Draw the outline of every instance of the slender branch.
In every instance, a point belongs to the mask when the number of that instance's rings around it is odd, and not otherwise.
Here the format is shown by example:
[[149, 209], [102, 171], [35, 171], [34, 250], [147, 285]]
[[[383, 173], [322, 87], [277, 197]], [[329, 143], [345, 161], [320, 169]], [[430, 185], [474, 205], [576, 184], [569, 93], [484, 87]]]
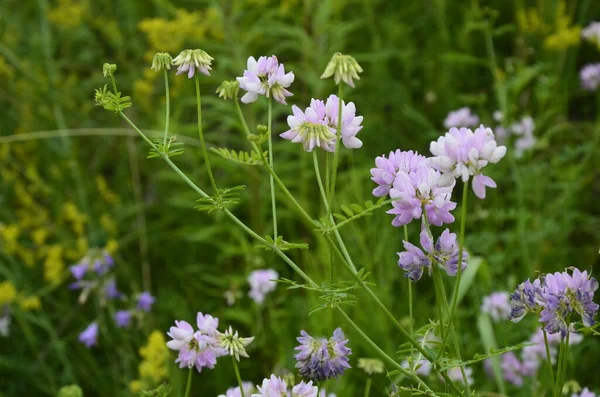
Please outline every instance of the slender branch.
[[201, 147], [207, 168], [207, 170], [211, 184], [215, 194], [219, 192], [213, 175], [211, 166], [207, 151], [203, 133], [202, 124], [201, 102], [201, 98], [199, 80], [198, 73], [195, 76], [196, 97], [197, 107], [197, 122], [199, 137], [201, 143]]
[[241, 397], [245, 397], [245, 395], [243, 385], [240, 374], [238, 366], [237, 361], [233, 355], [230, 357], [232, 357], [233, 365], [236, 376], [240, 390], [240, 393]]
[[[274, 160], [272, 142], [272, 99], [270, 96], [267, 98], [268, 110], [268, 141], [269, 163], [270, 170], [274, 170]], [[270, 188], [272, 209], [273, 223], [273, 239], [276, 240], [278, 235], [277, 224], [277, 212], [275, 195], [273, 174], [270, 172]]]
[[[339, 153], [341, 145], [341, 129], [342, 125], [343, 95], [343, 85], [341, 82], [338, 86], [338, 116], [336, 132], [336, 143], [330, 185], [330, 189], [328, 197], [328, 208], [332, 208], [333, 198], [335, 193], [337, 170], [339, 158]], [[328, 215], [330, 215], [330, 211], [328, 209]]]
[[187, 381], [186, 388], [185, 392], [184, 397], [189, 397], [190, 392], [191, 388], [192, 380], [193, 376], [193, 367], [189, 369]]
[[[549, 368], [551, 379], [552, 385], [556, 385], [553, 368], [552, 362], [547, 334], [546, 330], [542, 327], [544, 338], [545, 347], [547, 363]], [[555, 397], [555, 394], [553, 390], [553, 394]]]
[[165, 84], [165, 126], [164, 134], [163, 143], [166, 146], [169, 129], [170, 113], [170, 102], [169, 83], [168, 74], [166, 69], [163, 69], [164, 78]]

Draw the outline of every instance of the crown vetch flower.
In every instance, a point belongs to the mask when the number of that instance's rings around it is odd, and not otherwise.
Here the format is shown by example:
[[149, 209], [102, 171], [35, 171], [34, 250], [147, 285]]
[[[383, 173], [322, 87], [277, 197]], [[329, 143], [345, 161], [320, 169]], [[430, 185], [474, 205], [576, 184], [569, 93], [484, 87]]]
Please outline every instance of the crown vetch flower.
[[264, 379], [261, 386], [257, 386], [259, 393], [257, 394], [252, 394], [251, 397], [287, 397], [287, 386], [285, 382], [282, 378], [271, 375], [271, 377]]
[[170, 54], [165, 52], [157, 53], [153, 56], [152, 64], [150, 69], [156, 72], [163, 70], [170, 70], [173, 59]]
[[178, 66], [177, 73], [175, 74], [179, 75], [187, 72], [188, 78], [193, 78], [195, 74], [196, 70], [210, 77], [211, 63], [214, 58], [201, 49], [188, 49], [183, 51], [176, 57], [172, 61], [173, 65]]
[[420, 166], [415, 172], [407, 173], [401, 172], [397, 174], [389, 193], [393, 208], [386, 213], [397, 215], [392, 221], [392, 225], [398, 227], [409, 223], [414, 219], [420, 219], [424, 210], [430, 223], [436, 226], [440, 226], [445, 223], [454, 223], [454, 216], [449, 212], [456, 208], [456, 203], [450, 201], [454, 183], [451, 179], [449, 186], [443, 182], [442, 175], [437, 171], [427, 164]]
[[[453, 367], [447, 370], [447, 374], [450, 380], [456, 383], [464, 384], [464, 380], [461, 369], [458, 365], [457, 367]], [[474, 370], [470, 367], [464, 367], [465, 376], [467, 381], [470, 386], [474, 381], [472, 375]]]
[[88, 349], [97, 344], [98, 330], [98, 325], [96, 322], [92, 322], [86, 329], [79, 334], [78, 338], [79, 342], [83, 343]]
[[573, 393], [571, 397], [597, 397], [597, 394], [596, 394], [591, 391], [586, 387], [583, 390], [582, 389], [580, 394]]
[[116, 312], [114, 317], [117, 327], [122, 328], [127, 328], [130, 326], [131, 322], [131, 312], [128, 310], [120, 310]]
[[259, 270], [256, 270], [250, 273], [248, 277], [248, 282], [251, 288], [248, 295], [258, 304], [262, 304], [266, 296], [270, 293], [275, 290], [277, 286], [277, 282], [272, 280], [276, 280], [279, 278], [279, 274], [273, 269], [263, 269]]
[[450, 183], [449, 179], [461, 177], [464, 182], [468, 181], [470, 176], [474, 176], [472, 185], [476, 196], [482, 199], [486, 197], [485, 186], [495, 188], [496, 184], [491, 178], [482, 174], [481, 170], [489, 163], [498, 163], [506, 153], [506, 147], [497, 145], [492, 130], [481, 125], [474, 132], [467, 128], [451, 128], [446, 134], [430, 144], [430, 150], [434, 157], [430, 160], [433, 166], [445, 175], [443, 183]]
[[[502, 371], [502, 376], [505, 381], [516, 386], [522, 386], [524, 382], [523, 365], [517, 356], [514, 352], [509, 352], [502, 355], [501, 358], [500, 367]], [[493, 377], [493, 368], [491, 359], [484, 360], [484, 368], [487, 374], [491, 377]]]
[[336, 133], [328, 126], [328, 122], [325, 116], [325, 106], [322, 100], [311, 99], [311, 105], [303, 111], [295, 105], [291, 106], [293, 114], [288, 116], [287, 121], [290, 129], [279, 136], [294, 143], [303, 143], [303, 147], [305, 151], [312, 152], [316, 146], [326, 151], [331, 152], [335, 151]]
[[486, 313], [496, 322], [507, 319], [511, 313], [510, 296], [509, 292], [500, 291], [502, 292], [494, 292], [488, 296], [484, 297], [481, 309], [482, 313]]
[[75, 279], [80, 280], [84, 277], [87, 272], [89, 268], [89, 261], [87, 258], [83, 258], [78, 264], [73, 265], [68, 268]]
[[284, 65], [279, 63], [275, 56], [268, 57], [262, 56], [257, 60], [253, 57], [249, 57], [247, 61], [247, 67], [242, 77], [236, 77], [239, 83], [239, 87], [248, 92], [240, 99], [244, 103], [250, 103], [256, 101], [259, 95], [271, 96], [280, 103], [286, 104], [285, 98], [294, 95], [286, 89], [294, 82], [295, 75], [291, 72], [285, 73]]
[[595, 22], [595, 21], [582, 30], [581, 34], [583, 39], [591, 43], [596, 45], [600, 50], [600, 22]]
[[591, 92], [595, 91], [600, 85], [600, 63], [598, 63], [585, 65], [580, 72], [580, 78], [582, 87], [586, 90]]
[[[420, 234], [420, 242], [425, 252], [407, 241], [402, 241], [406, 251], [398, 253], [399, 257], [398, 264], [401, 269], [405, 271], [405, 275], [413, 282], [419, 281], [426, 267], [430, 274], [432, 270], [431, 266], [435, 264], [441, 266], [448, 274], [453, 276], [457, 274], [458, 270], [459, 247], [455, 233], [450, 233], [448, 229], [444, 230], [434, 245], [432, 237], [425, 228]], [[467, 265], [468, 253], [463, 250], [462, 261], [462, 269], [465, 269]]]
[[307, 383], [303, 381], [293, 387], [291, 395], [293, 397], [318, 397], [317, 392], [318, 394], [318, 387], [312, 385], [312, 380]]
[[348, 356], [351, 354], [351, 349], [346, 346], [348, 342], [341, 328], [337, 328], [329, 340], [323, 338], [316, 340], [303, 330], [301, 332], [301, 336], [297, 338], [301, 345], [295, 348], [298, 352], [295, 356], [297, 362], [296, 366], [299, 370], [300, 374], [304, 377], [317, 382], [326, 380], [337, 377], [342, 374], [346, 368], [350, 368]]
[[339, 85], [341, 81], [342, 81], [354, 88], [353, 78], [359, 80], [360, 78], [358, 74], [363, 72], [363, 69], [353, 57], [348, 55], [344, 55], [340, 53], [335, 53], [327, 65], [320, 79], [325, 79], [333, 76], [336, 85]]
[[116, 285], [116, 281], [113, 279], [111, 279], [105, 283], [104, 288], [104, 296], [108, 299], [118, 299], [122, 297], [123, 293], [119, 291]]
[[255, 338], [251, 337], [244, 338], [240, 337], [237, 331], [233, 331], [231, 326], [223, 333], [216, 333], [218, 334], [217, 338], [219, 342], [220, 346], [227, 350], [229, 354], [234, 357], [240, 362], [240, 356], [247, 358], [249, 357], [244, 348], [249, 345]]
[[422, 166], [427, 163], [427, 159], [416, 152], [411, 151], [402, 151], [398, 149], [394, 152], [390, 152], [388, 158], [384, 155], [380, 156], [375, 159], [375, 163], [376, 167], [370, 170], [372, 180], [379, 185], [373, 191], [373, 195], [377, 197], [382, 197], [388, 195], [394, 181], [398, 172], [402, 172], [408, 174], [415, 172]]
[[[341, 136], [342, 142], [347, 149], [357, 149], [362, 147], [363, 142], [355, 137], [363, 127], [361, 124], [363, 120], [363, 116], [356, 116], [356, 108], [353, 102], [346, 103], [345, 101], [342, 101], [342, 113]], [[335, 95], [331, 94], [328, 98], [325, 105], [325, 110], [328, 126], [332, 128], [332, 132], [337, 133], [339, 110], [339, 98]]]
[[464, 107], [454, 111], [450, 111], [446, 118], [443, 125], [447, 128], [457, 127], [455, 128], [468, 127], [475, 127], [479, 122], [479, 118], [477, 115], [471, 114], [471, 109], [467, 107]]
[[[242, 394], [238, 385], [237, 387], [229, 388], [226, 392], [225, 394], [221, 394], [217, 397], [242, 397]], [[255, 388], [252, 382], [247, 382], [243, 381], [242, 384], [243, 389], [244, 393], [244, 396], [250, 396], [255, 390]]]
[[150, 311], [152, 306], [155, 302], [156, 298], [152, 296], [149, 292], [145, 291], [145, 292], [140, 293], [137, 299], [137, 307], [138, 309], [143, 311], [148, 312]]

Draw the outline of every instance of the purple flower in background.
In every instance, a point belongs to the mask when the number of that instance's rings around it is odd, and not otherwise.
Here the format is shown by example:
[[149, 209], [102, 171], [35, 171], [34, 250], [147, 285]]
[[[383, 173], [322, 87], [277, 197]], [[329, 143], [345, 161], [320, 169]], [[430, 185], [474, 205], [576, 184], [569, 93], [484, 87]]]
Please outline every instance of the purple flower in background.
[[529, 312], [535, 310], [537, 302], [537, 298], [541, 291], [541, 284], [539, 279], [537, 279], [532, 283], [529, 279], [519, 285], [515, 291], [510, 295], [511, 313], [509, 317], [513, 322], [518, 322]]
[[585, 65], [580, 72], [580, 78], [582, 87], [586, 90], [592, 92], [596, 90], [600, 84], [600, 63], [598, 63]]
[[477, 115], [471, 114], [471, 109], [467, 107], [464, 107], [457, 110], [449, 112], [444, 122], [444, 126], [447, 128], [458, 127], [456, 128], [467, 127], [475, 127], [479, 122], [479, 118]]
[[295, 385], [292, 389], [292, 394], [291, 392], [292, 397], [318, 397], [318, 387], [312, 385], [312, 380], [306, 383], [302, 380], [299, 384]]
[[456, 208], [456, 203], [450, 201], [454, 180], [449, 184], [442, 183], [442, 175], [427, 164], [423, 164], [415, 171], [408, 174], [401, 172], [397, 174], [389, 193], [392, 203], [393, 208], [386, 213], [396, 215], [391, 224], [397, 227], [410, 223], [414, 219], [420, 219], [424, 209], [430, 223], [436, 226], [440, 226], [445, 223], [454, 223], [454, 216], [449, 212]]
[[441, 184], [449, 184], [452, 178], [462, 178], [463, 182], [467, 182], [470, 176], [473, 176], [472, 187], [477, 197], [484, 199], [486, 194], [485, 187], [495, 188], [496, 184], [491, 178], [482, 174], [481, 170], [489, 163], [498, 163], [506, 153], [506, 146], [497, 146], [492, 130], [481, 125], [474, 132], [467, 128], [451, 128], [446, 134], [430, 144], [430, 151], [434, 156], [431, 160], [432, 165], [445, 175]]
[[[242, 397], [242, 394], [240, 390], [240, 389], [239, 385], [238, 387], [229, 388], [226, 392], [225, 394], [222, 394], [217, 397]], [[255, 390], [255, 388], [252, 382], [244, 382], [246, 381], [242, 382], [243, 392], [244, 390], [244, 396], [249, 397]]]
[[258, 304], [262, 304], [266, 296], [270, 293], [275, 290], [277, 286], [277, 282], [271, 280], [276, 280], [279, 278], [279, 274], [273, 269], [262, 269], [260, 270], [256, 270], [250, 273], [248, 277], [248, 282], [251, 288], [248, 295]]
[[257, 387], [259, 392], [258, 394], [252, 394], [251, 397], [272, 397], [287, 396], [287, 386], [285, 382], [282, 378], [271, 375], [271, 377], [263, 379], [262, 385]]
[[418, 363], [413, 367], [411, 363], [410, 364], [408, 360], [404, 360], [401, 365], [405, 368], [410, 370], [414, 372], [418, 375], [422, 377], [426, 377], [430, 376], [432, 368], [431, 364], [428, 360], [424, 359], [420, 359]]
[[214, 58], [207, 54], [204, 50], [196, 49], [192, 50], [188, 49], [183, 51], [176, 57], [171, 62], [178, 67], [176, 75], [187, 73], [188, 78], [193, 78], [195, 74], [196, 70], [210, 77], [211, 63]]
[[120, 310], [115, 313], [114, 319], [117, 326], [117, 327], [122, 328], [127, 328], [130, 326], [131, 322], [131, 312], [128, 310]]
[[[504, 380], [516, 386], [522, 386], [524, 382], [523, 365], [514, 352], [509, 352], [502, 355], [501, 358], [500, 367], [502, 371], [502, 376]], [[484, 361], [484, 367], [487, 374], [491, 377], [493, 377], [493, 370], [492, 359], [488, 359]]]
[[216, 336], [217, 336], [218, 319], [198, 312], [197, 317], [197, 325], [199, 330], [195, 332], [190, 324], [184, 321], [175, 321], [176, 327], [171, 327], [167, 335], [173, 339], [167, 342], [167, 347], [178, 352], [178, 357], [175, 362], [178, 363], [180, 368], [191, 368], [195, 366], [199, 373], [204, 368], [213, 369], [217, 362], [217, 358], [226, 355], [228, 351], [220, 346]]
[[507, 319], [511, 315], [510, 294], [507, 292], [501, 291], [503, 292], [495, 292], [483, 298], [483, 302], [480, 310], [484, 313], [486, 313], [496, 322]]
[[[451, 380], [456, 383], [464, 384], [464, 379], [462, 373], [461, 368], [457, 366], [458, 367], [453, 367], [447, 370], [447, 374], [450, 379]], [[473, 369], [469, 367], [464, 367], [465, 376], [467, 381], [470, 386], [474, 381], [472, 375]]]
[[[405, 271], [405, 275], [413, 282], [419, 281], [426, 267], [431, 274], [431, 268], [432, 264], [442, 266], [447, 273], [453, 276], [457, 274], [458, 270], [459, 248], [457, 241], [456, 233], [450, 233], [448, 229], [445, 229], [440, 236], [434, 246], [432, 235], [431, 237], [427, 230], [422, 230], [420, 234], [420, 242], [425, 252], [407, 241], [403, 241], [406, 251], [398, 253], [399, 257], [398, 264], [401, 269]], [[462, 261], [462, 269], [466, 269], [468, 256], [467, 252], [463, 250]]]
[[295, 356], [297, 362], [296, 366], [299, 370], [300, 374], [304, 377], [317, 382], [334, 378], [342, 374], [346, 368], [350, 368], [348, 357], [351, 353], [351, 349], [345, 346], [348, 342], [341, 328], [337, 328], [329, 340], [323, 338], [316, 340], [303, 330], [301, 332], [301, 336], [297, 338], [301, 345], [295, 348], [298, 352]]
[[294, 76], [293, 72], [285, 73], [284, 65], [279, 63], [275, 56], [267, 57], [262, 56], [257, 60], [253, 57], [249, 57], [247, 61], [247, 67], [242, 77], [236, 77], [241, 89], [248, 91], [240, 100], [244, 103], [250, 103], [256, 101], [259, 95], [271, 96], [280, 103], [286, 104], [285, 98], [294, 95], [286, 89], [294, 80]]
[[78, 264], [73, 265], [68, 268], [75, 279], [80, 280], [84, 277], [87, 272], [89, 268], [89, 261], [87, 258], [83, 258]]
[[143, 311], [148, 312], [150, 311], [153, 304], [155, 303], [156, 299], [148, 292], [143, 292], [138, 296], [137, 303], [137, 309]]
[[387, 158], [383, 155], [375, 159], [375, 163], [376, 167], [370, 170], [372, 180], [379, 185], [373, 191], [374, 197], [382, 197], [388, 195], [398, 172], [409, 174], [415, 172], [422, 166], [426, 164], [427, 160], [424, 156], [412, 151], [405, 151], [397, 150], [394, 152], [390, 152]]
[[590, 23], [587, 27], [582, 30], [582, 38], [587, 41], [598, 46], [600, 50], [600, 22], [595, 22], [595, 21]]
[[118, 299], [122, 297], [124, 295], [117, 288], [116, 283], [114, 279], [112, 279], [107, 282], [106, 283], [104, 287], [104, 294], [107, 299]]
[[[363, 116], [356, 116], [356, 108], [353, 102], [346, 103], [342, 100], [342, 113], [341, 138], [344, 146], [349, 149], [357, 149], [363, 146], [363, 142], [356, 137], [357, 133], [364, 127], [361, 124], [363, 120]], [[325, 108], [328, 124], [333, 133], [337, 134], [338, 117], [339, 107], [339, 98], [335, 95], [331, 94], [328, 98], [325, 105]]]
[[597, 395], [591, 391], [590, 391], [587, 387], [583, 389], [580, 394], [573, 393], [571, 397], [597, 397]]
[[96, 322], [92, 322], [86, 329], [79, 334], [78, 338], [79, 342], [83, 343], [87, 348], [91, 348], [92, 346], [96, 345], [97, 341], [98, 331], [98, 325]]

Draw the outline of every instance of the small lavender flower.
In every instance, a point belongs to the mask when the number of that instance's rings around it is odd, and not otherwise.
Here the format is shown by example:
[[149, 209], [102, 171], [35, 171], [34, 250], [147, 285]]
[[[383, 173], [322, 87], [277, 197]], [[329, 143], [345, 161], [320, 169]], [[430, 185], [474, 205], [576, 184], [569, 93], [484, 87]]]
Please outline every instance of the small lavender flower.
[[80, 280], [84, 277], [88, 270], [89, 266], [89, 264], [85, 258], [81, 262], [75, 265], [70, 266], [69, 269], [72, 275], [75, 279]]
[[[434, 245], [432, 236], [425, 229], [420, 232], [420, 242], [425, 252], [407, 241], [402, 241], [406, 251], [398, 253], [399, 257], [398, 264], [401, 269], [405, 271], [405, 275], [413, 282], [418, 281], [421, 277], [425, 268], [429, 269], [429, 274], [431, 274], [433, 264], [440, 266], [450, 275], [455, 276], [458, 271], [459, 247], [455, 233], [450, 233], [448, 229], [444, 230]], [[463, 250], [461, 271], [465, 269], [467, 265], [468, 254]]]
[[582, 30], [581, 34], [583, 39], [591, 43], [596, 45], [600, 50], [600, 22], [593, 22]]
[[150, 293], [145, 291], [140, 294], [139, 295], [137, 299], [137, 309], [142, 311], [149, 312], [150, 312], [152, 305], [156, 302], [156, 298], [151, 295]]
[[[355, 137], [362, 128], [363, 128], [361, 124], [363, 120], [363, 116], [356, 116], [356, 108], [353, 102], [346, 103], [345, 101], [342, 101], [342, 112], [341, 137], [343, 145], [349, 149], [357, 149], [362, 147], [363, 142]], [[325, 110], [328, 127], [329, 126], [332, 131], [336, 134], [337, 130], [339, 111], [339, 98], [335, 95], [331, 94], [328, 98], [325, 105]]]
[[[418, 375], [424, 377], [430, 376], [432, 369], [431, 364], [428, 360], [424, 359], [420, 359], [418, 363], [417, 363], [413, 367], [412, 363], [407, 360], [404, 360], [401, 365], [406, 369], [408, 369], [412, 371]], [[413, 361], [412, 357], [410, 361]]]
[[252, 394], [251, 397], [287, 397], [287, 386], [285, 382], [282, 378], [271, 375], [272, 377], [263, 379], [262, 385], [257, 387], [259, 392], [258, 394]]
[[541, 293], [541, 284], [539, 279], [537, 279], [532, 283], [529, 279], [519, 285], [515, 291], [510, 295], [511, 313], [509, 317], [513, 322], [519, 322], [527, 313], [536, 310], [537, 300]]
[[303, 330], [297, 340], [302, 344], [294, 349], [299, 352], [294, 356], [297, 361], [296, 368], [298, 368], [301, 375], [311, 380], [318, 382], [337, 377], [343, 374], [346, 368], [350, 368], [348, 357], [351, 353], [351, 349], [345, 346], [348, 342], [341, 328], [337, 328], [329, 340], [323, 338], [316, 340]]
[[128, 310], [120, 310], [115, 313], [114, 319], [117, 326], [117, 327], [122, 328], [127, 328], [130, 326], [131, 322], [131, 312]]
[[307, 383], [303, 381], [293, 387], [291, 395], [293, 397], [318, 397], [318, 387], [312, 385], [312, 380]]
[[480, 310], [484, 313], [486, 313], [496, 322], [507, 319], [511, 312], [510, 298], [510, 294], [507, 292], [501, 291], [503, 292], [495, 292], [483, 298], [483, 302]]
[[598, 63], [585, 65], [580, 72], [580, 77], [581, 83], [583, 88], [588, 91], [593, 92], [600, 86], [600, 63]]
[[388, 195], [397, 174], [401, 172], [408, 174], [415, 172], [422, 166], [426, 164], [427, 160], [424, 156], [412, 151], [402, 151], [398, 149], [394, 152], [390, 152], [387, 158], [383, 155], [375, 159], [375, 163], [376, 167], [370, 170], [372, 180], [379, 185], [373, 191], [374, 197], [382, 197]]
[[104, 288], [104, 296], [108, 299], [120, 299], [123, 295], [123, 293], [118, 290], [116, 285], [116, 281], [113, 279], [111, 279], [105, 283]]
[[92, 322], [86, 329], [79, 334], [78, 338], [79, 342], [83, 343], [87, 348], [91, 348], [93, 346], [97, 344], [98, 329], [98, 325], [96, 322]]
[[[225, 394], [221, 394], [217, 397], [242, 397], [242, 394], [238, 385], [237, 387], [229, 388], [226, 392]], [[252, 382], [242, 382], [243, 392], [244, 390], [244, 396], [248, 397], [249, 396], [256, 390]]]
[[311, 104], [304, 112], [294, 104], [292, 107], [293, 114], [288, 116], [287, 121], [290, 129], [279, 135], [283, 138], [289, 140], [294, 143], [303, 143], [304, 151], [311, 152], [317, 147], [329, 152], [333, 152], [335, 148], [336, 135], [327, 124], [327, 120], [325, 116], [325, 106], [323, 101], [312, 99]]
[[430, 151], [435, 156], [431, 160], [433, 166], [444, 174], [444, 183], [450, 183], [449, 179], [461, 177], [463, 182], [467, 182], [470, 176], [473, 176], [472, 188], [478, 198], [484, 199], [486, 194], [485, 187], [495, 188], [496, 184], [491, 178], [482, 174], [481, 170], [489, 163], [498, 163], [506, 153], [506, 147], [497, 145], [492, 130], [481, 125], [474, 132], [467, 128], [451, 128], [446, 134], [430, 144]]
[[430, 223], [436, 226], [440, 226], [445, 223], [454, 223], [454, 216], [449, 212], [456, 208], [456, 203], [451, 201], [451, 194], [454, 184], [453, 180], [450, 184], [443, 183], [441, 174], [426, 163], [415, 171], [408, 174], [402, 172], [398, 172], [389, 193], [393, 208], [386, 213], [396, 215], [392, 222], [392, 226], [399, 227], [409, 223], [414, 219], [420, 219], [424, 210]]
[[259, 95], [271, 96], [280, 103], [286, 104], [285, 98], [294, 95], [287, 90], [295, 78], [293, 72], [285, 73], [284, 65], [279, 63], [275, 56], [267, 57], [262, 56], [257, 60], [253, 57], [248, 58], [247, 63], [247, 67], [242, 77], [236, 77], [239, 83], [239, 87], [248, 92], [240, 99], [244, 103], [250, 103], [256, 101]]
[[[524, 382], [523, 375], [523, 365], [514, 352], [509, 352], [504, 354], [500, 357], [501, 359], [500, 367], [502, 371], [502, 376], [505, 381], [516, 386], [522, 386]], [[491, 359], [484, 360], [484, 367], [487, 374], [491, 377], [493, 376], [493, 368]]]
[[108, 253], [104, 253], [99, 256], [94, 260], [92, 268], [95, 273], [100, 276], [106, 274], [114, 265], [114, 259]]
[[591, 391], [587, 388], [587, 387], [583, 389], [580, 394], [573, 393], [571, 397], [598, 397], [597, 394], [596, 394]]
[[457, 110], [449, 112], [444, 122], [444, 126], [447, 128], [457, 127], [455, 128], [468, 127], [475, 127], [479, 122], [479, 118], [477, 115], [471, 114], [471, 109], [467, 107], [464, 107]]
[[199, 49], [188, 49], [183, 51], [176, 57], [172, 61], [173, 65], [178, 66], [177, 73], [175, 74], [179, 75], [187, 72], [188, 78], [190, 79], [194, 77], [196, 70], [208, 76], [210, 76], [211, 65], [213, 58], [204, 51]]
[[[464, 384], [464, 380], [461, 369], [457, 366], [458, 367], [453, 367], [447, 370], [447, 374], [450, 380], [456, 383]], [[464, 367], [465, 376], [467, 381], [469, 385], [472, 385], [474, 381], [472, 375], [473, 369], [469, 367]]]
[[263, 269], [259, 270], [256, 270], [250, 273], [248, 277], [248, 282], [251, 288], [249, 294], [250, 297], [258, 304], [262, 304], [266, 296], [270, 293], [275, 290], [277, 286], [277, 282], [271, 280], [276, 280], [279, 278], [279, 274], [273, 269]]

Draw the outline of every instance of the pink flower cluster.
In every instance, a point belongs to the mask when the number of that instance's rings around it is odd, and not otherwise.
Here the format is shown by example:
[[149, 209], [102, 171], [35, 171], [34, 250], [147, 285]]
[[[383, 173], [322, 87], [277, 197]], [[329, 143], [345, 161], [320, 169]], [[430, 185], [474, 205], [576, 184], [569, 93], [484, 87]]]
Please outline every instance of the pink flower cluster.
[[247, 67], [242, 76], [237, 78], [241, 89], [248, 91], [241, 99], [242, 102], [247, 103], [255, 102], [259, 95], [264, 95], [267, 97], [272, 97], [278, 102], [282, 104], [286, 104], [286, 97], [294, 95], [286, 89], [291, 85], [295, 77], [293, 72], [285, 73], [284, 65], [279, 63], [278, 59], [274, 56], [268, 57], [262, 56], [257, 60], [253, 57], [249, 57], [247, 61]]

